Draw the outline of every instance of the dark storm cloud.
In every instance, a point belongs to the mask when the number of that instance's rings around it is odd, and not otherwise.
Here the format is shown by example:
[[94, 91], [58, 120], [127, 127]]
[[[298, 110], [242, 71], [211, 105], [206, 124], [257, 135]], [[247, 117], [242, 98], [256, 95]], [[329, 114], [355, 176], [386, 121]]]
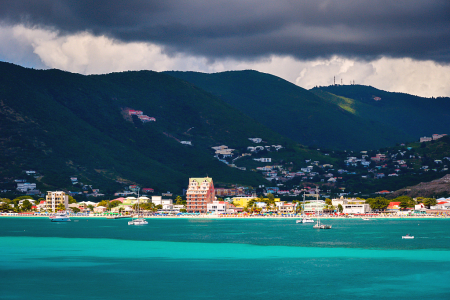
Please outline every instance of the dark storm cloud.
[[120, 1], [116, 0], [12, 0], [1, 0], [0, 5], [0, 19], [7, 24], [25, 23], [29, 26], [43, 26], [58, 29], [62, 35], [86, 30], [98, 35], [103, 34], [124, 41], [146, 41], [164, 45], [167, 51], [178, 51], [204, 55], [211, 58], [223, 57], [248, 58], [273, 54], [290, 55], [300, 59], [310, 59], [330, 56], [335, 54], [352, 58], [371, 59], [381, 56], [398, 57], [408, 57], [424, 60], [428, 59], [446, 63], [450, 62], [450, 0], [426, 0], [422, 1], [408, 0], [374, 0], [370, 1], [336, 0], [297, 1], [293, 0], [244, 0], [206, 1], [166, 0], [149, 1], [139, 0]]

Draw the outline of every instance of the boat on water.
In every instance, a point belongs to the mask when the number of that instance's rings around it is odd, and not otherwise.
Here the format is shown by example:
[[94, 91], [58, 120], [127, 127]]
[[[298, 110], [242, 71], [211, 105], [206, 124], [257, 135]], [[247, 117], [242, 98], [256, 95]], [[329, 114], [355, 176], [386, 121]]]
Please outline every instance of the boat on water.
[[135, 218], [128, 222], [128, 225], [146, 225], [149, 223], [143, 218]]
[[301, 218], [303, 219], [296, 220], [297, 225], [299, 223], [314, 223], [316, 222], [312, 219], [305, 217]]
[[147, 225], [148, 223], [145, 219], [141, 217], [140, 219], [139, 214], [139, 189], [138, 192], [137, 208], [137, 212], [136, 215], [133, 216], [131, 221], [128, 222], [128, 225]]
[[362, 218], [362, 220], [363, 220], [367, 221], [371, 219], [367, 218]]
[[52, 221], [50, 222], [70, 222], [71, 220], [67, 214], [65, 213], [58, 213], [60, 214], [53, 215], [48, 218]]
[[402, 239], [414, 239], [414, 236], [409, 235], [411, 234], [407, 234], [404, 236], [402, 236]]
[[327, 225], [321, 224], [320, 219], [318, 219], [316, 224], [312, 227], [315, 229], [331, 229], [332, 227], [331, 225]]

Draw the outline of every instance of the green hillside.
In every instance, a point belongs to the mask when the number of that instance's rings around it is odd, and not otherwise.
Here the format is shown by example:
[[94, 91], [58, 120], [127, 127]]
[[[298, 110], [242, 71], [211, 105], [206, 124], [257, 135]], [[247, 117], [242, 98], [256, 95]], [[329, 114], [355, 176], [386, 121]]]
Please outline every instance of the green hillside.
[[314, 94], [309, 91], [275, 76], [254, 71], [232, 71], [210, 74], [191, 72], [166, 72], [166, 74], [185, 80], [219, 97], [229, 104], [273, 130], [302, 144], [323, 148], [338, 149], [374, 149], [392, 145], [409, 137], [404, 133], [390, 126], [386, 126], [381, 122], [366, 119], [353, 111], [341, 107]]
[[381, 123], [390, 128], [395, 128], [403, 132], [405, 137], [410, 141], [418, 140], [421, 136], [430, 136], [435, 133], [447, 133], [450, 127], [450, 98], [425, 98], [402, 93], [396, 93], [383, 91], [369, 86], [355, 85], [335, 85], [337, 86], [320, 87], [310, 90], [330, 103], [336, 104], [349, 111], [353, 111], [360, 117], [373, 122]]
[[[258, 185], [265, 180], [257, 173], [228, 167], [214, 158], [210, 147], [224, 144], [230, 147], [245, 147], [251, 144], [248, 137], [261, 137], [268, 143], [281, 144], [298, 152], [297, 159], [312, 151], [303, 148], [273, 132], [216, 97], [190, 84], [165, 74], [147, 71], [86, 76], [55, 70], [33, 70], [6, 63], [0, 63], [0, 176], [6, 183], [18, 177], [25, 170], [35, 170], [44, 177], [38, 178], [38, 188], [44, 189], [61, 188], [71, 188], [70, 176], [78, 176], [79, 181], [110, 192], [120, 189], [122, 185], [116, 181], [127, 183], [136, 183], [144, 187], [152, 187], [160, 191], [180, 192], [187, 185], [189, 177], [207, 176], [213, 177], [216, 183], [237, 183], [251, 185]], [[125, 113], [127, 109], [141, 110], [148, 116], [156, 118], [156, 122], [142, 123], [136, 116], [132, 117]], [[181, 145], [182, 140], [192, 141], [193, 146]]]

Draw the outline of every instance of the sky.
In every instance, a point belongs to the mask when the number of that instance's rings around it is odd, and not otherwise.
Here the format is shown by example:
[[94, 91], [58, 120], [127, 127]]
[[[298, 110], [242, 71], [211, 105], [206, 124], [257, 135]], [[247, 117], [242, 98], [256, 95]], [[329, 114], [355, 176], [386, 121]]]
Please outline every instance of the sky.
[[337, 83], [370, 85], [383, 90], [406, 93], [427, 97], [450, 96], [450, 0], [444, 0], [207, 0], [120, 0], [0, 0], [0, 60], [38, 69], [55, 68], [83, 74], [99, 74], [132, 70], [220, 72], [230, 70], [252, 69], [278, 76], [307, 89], [317, 86], [331, 85], [335, 76]]

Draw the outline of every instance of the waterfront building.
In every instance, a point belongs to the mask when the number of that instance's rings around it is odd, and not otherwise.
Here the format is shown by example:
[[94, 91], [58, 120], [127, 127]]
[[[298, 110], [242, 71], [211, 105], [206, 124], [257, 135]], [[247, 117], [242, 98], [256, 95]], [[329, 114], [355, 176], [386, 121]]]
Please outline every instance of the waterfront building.
[[363, 214], [372, 212], [372, 210], [369, 205], [366, 201], [362, 199], [350, 198], [345, 198], [341, 197], [341, 198], [332, 199], [332, 204], [336, 210], [339, 204], [343, 207], [343, 211], [342, 212], [346, 214]]
[[187, 193], [186, 191], [187, 203], [186, 208], [188, 213], [207, 213], [207, 204], [212, 203], [215, 199], [215, 192], [212, 178], [205, 177], [203, 178], [190, 178]]
[[400, 203], [402, 202], [390, 202], [387, 208], [386, 209], [387, 212], [396, 212], [400, 210]]
[[296, 205], [297, 204], [291, 203], [287, 203], [284, 201], [278, 201], [274, 203], [276, 204], [277, 212], [285, 214], [294, 213], [295, 213]]
[[249, 201], [257, 198], [255, 197], [233, 197], [232, 199], [232, 203], [237, 207], [247, 207]]
[[62, 203], [67, 210], [69, 204], [68, 201], [68, 195], [64, 194], [66, 193], [62, 191], [48, 191], [46, 197], [45, 209], [48, 210], [52, 210], [50, 211], [55, 212], [57, 208]]
[[207, 206], [207, 212], [210, 213], [220, 214], [227, 213], [228, 207], [230, 205], [228, 202], [222, 201], [213, 201], [212, 203], [208, 203]]
[[162, 209], [165, 210], [173, 210], [173, 200], [171, 199], [163, 199], [162, 196], [152, 196], [151, 201], [155, 206], [157, 205], [161, 205]]
[[323, 213], [324, 210], [327, 205], [324, 200], [312, 200], [314, 201], [304, 202], [303, 207], [304, 212], [307, 213]]

